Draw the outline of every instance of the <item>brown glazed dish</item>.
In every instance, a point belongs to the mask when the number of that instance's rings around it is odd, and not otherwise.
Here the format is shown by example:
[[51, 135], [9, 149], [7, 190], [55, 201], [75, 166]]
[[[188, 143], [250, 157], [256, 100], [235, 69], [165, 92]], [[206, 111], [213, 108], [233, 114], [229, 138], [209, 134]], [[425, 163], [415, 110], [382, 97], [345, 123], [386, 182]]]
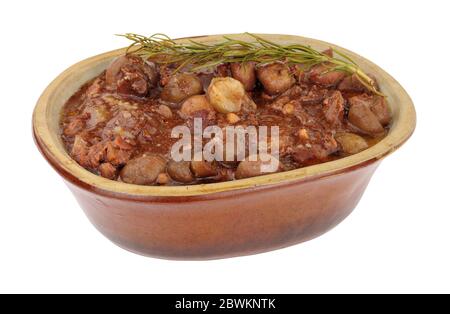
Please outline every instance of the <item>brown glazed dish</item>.
[[[136, 253], [159, 258], [196, 260], [222, 258], [259, 253], [284, 247], [312, 239], [331, 229], [348, 216], [358, 203], [373, 173], [382, 159], [403, 144], [414, 131], [416, 118], [412, 101], [402, 87], [388, 74], [371, 62], [347, 50], [328, 43], [296, 36], [280, 35], [261, 35], [270, 40], [283, 44], [298, 43], [306, 44], [318, 49], [336, 48], [353, 58], [365, 72], [373, 74], [377, 79], [381, 90], [388, 98], [392, 119], [389, 132], [380, 142], [359, 153], [340, 159], [284, 172], [226, 182], [180, 186], [147, 186], [128, 184], [100, 177], [83, 168], [69, 156], [60, 135], [60, 118], [64, 104], [83, 85], [103, 72], [113, 59], [123, 54], [125, 50], [121, 49], [90, 58], [73, 66], [61, 74], [44, 92], [37, 104], [33, 117], [33, 134], [39, 150], [56, 171], [62, 176], [88, 217], [98, 230], [117, 245]], [[219, 42], [222, 35], [196, 37], [196, 42]], [[246, 39], [241, 35], [228, 35], [240, 39]]]

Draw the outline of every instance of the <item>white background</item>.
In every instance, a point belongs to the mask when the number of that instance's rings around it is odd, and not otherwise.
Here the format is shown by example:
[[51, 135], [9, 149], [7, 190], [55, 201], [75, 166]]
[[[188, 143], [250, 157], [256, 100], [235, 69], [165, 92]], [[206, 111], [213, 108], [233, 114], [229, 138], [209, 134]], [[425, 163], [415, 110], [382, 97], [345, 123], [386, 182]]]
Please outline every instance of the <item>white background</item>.
[[[0, 1], [0, 93], [0, 163], [1, 167], [0, 230], [0, 292], [76, 292], [219, 293], [407, 292], [450, 292], [449, 126], [450, 122], [449, 84], [450, 60], [448, 1], [361, 1], [196, 1], [52, 1]], [[418, 120], [416, 133], [406, 145], [383, 162], [355, 212], [344, 222], [326, 235], [308, 243], [256, 256], [205, 262], [177, 262], [151, 259], [131, 254], [113, 245], [93, 228], [60, 178], [38, 153], [31, 136], [31, 114], [36, 101], [47, 84], [67, 67], [89, 56], [126, 45], [127, 41], [112, 35], [116, 33], [133, 32], [147, 34], [163, 32], [173, 37], [245, 31], [302, 35], [332, 42], [359, 53], [383, 67], [403, 85], [415, 102]]]

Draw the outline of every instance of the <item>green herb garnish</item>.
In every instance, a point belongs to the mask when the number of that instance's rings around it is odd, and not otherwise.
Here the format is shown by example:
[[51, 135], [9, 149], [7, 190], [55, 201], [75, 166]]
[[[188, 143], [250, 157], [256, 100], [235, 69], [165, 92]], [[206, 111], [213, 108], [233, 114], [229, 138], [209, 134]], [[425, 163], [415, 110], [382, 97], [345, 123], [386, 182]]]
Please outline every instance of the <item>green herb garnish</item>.
[[377, 95], [382, 95], [377, 89], [376, 84], [373, 79], [369, 76], [347, 55], [333, 48], [336, 57], [331, 57], [306, 45], [298, 44], [281, 45], [273, 42], [251, 33], [245, 33], [252, 41], [243, 41], [223, 36], [223, 42], [208, 44], [190, 40], [186, 43], [179, 43], [167, 36], [159, 33], [148, 37], [136, 34], [128, 33], [120, 36], [125, 37], [133, 42], [128, 49], [128, 53], [136, 54], [156, 62], [166, 64], [172, 63], [177, 64], [179, 69], [189, 65], [192, 71], [213, 67], [222, 63], [245, 62], [253, 61], [260, 63], [268, 63], [278, 61], [283, 61], [293, 64], [300, 64], [310, 67], [322, 63], [330, 67], [327, 72], [340, 71], [350, 74], [355, 74], [364, 86]]

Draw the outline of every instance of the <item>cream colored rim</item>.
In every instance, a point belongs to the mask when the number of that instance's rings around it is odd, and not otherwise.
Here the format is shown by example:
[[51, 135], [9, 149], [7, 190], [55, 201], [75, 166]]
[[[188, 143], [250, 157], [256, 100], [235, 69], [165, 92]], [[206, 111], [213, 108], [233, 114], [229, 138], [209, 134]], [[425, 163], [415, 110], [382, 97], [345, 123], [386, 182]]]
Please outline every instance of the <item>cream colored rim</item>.
[[[388, 98], [393, 114], [393, 124], [388, 136], [376, 145], [358, 154], [335, 161], [286, 172], [268, 175], [247, 179], [221, 183], [176, 187], [146, 186], [132, 185], [105, 179], [91, 173], [80, 166], [65, 151], [58, 132], [59, 115], [61, 107], [74, 92], [84, 83], [104, 70], [114, 57], [124, 53], [124, 49], [116, 50], [87, 59], [72, 66], [56, 78], [46, 89], [38, 101], [33, 116], [34, 132], [45, 153], [58, 163], [60, 167], [81, 181], [95, 188], [114, 193], [118, 193], [136, 196], [183, 196], [200, 195], [283, 183], [341, 172], [347, 169], [375, 159], [379, 159], [394, 151], [408, 139], [414, 130], [416, 121], [415, 111], [412, 101], [406, 92], [396, 80], [378, 66], [356, 54], [340, 47], [324, 42], [299, 36], [259, 34], [267, 39], [282, 43], [301, 43], [310, 45], [318, 49], [325, 49], [329, 47], [337, 48], [351, 56], [366, 72], [374, 74], [378, 78], [381, 88]], [[194, 38], [198, 41], [203, 42], [220, 41], [222, 35], [214, 35]], [[229, 34], [228, 36], [240, 39], [249, 39], [243, 35]], [[189, 39], [184, 37], [181, 42]]]

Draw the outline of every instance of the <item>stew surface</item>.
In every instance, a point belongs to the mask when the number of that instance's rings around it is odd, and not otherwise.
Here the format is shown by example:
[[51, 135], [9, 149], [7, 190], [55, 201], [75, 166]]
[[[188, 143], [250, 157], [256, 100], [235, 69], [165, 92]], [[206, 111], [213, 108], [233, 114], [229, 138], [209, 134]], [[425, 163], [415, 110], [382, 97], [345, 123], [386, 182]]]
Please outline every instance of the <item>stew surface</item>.
[[183, 126], [194, 129], [194, 121], [201, 119], [202, 127], [217, 126], [222, 129], [228, 126], [279, 126], [279, 165], [274, 171], [286, 171], [333, 160], [355, 154], [377, 143], [387, 134], [391, 120], [391, 115], [385, 98], [374, 94], [363, 85], [357, 76], [330, 70], [327, 64], [320, 64], [308, 69], [301, 66], [277, 62], [267, 64], [243, 63], [221, 64], [208, 71], [192, 72], [187, 67], [177, 72], [174, 65], [158, 64], [146, 61], [137, 56], [127, 55], [115, 59], [104, 73], [85, 85], [69, 99], [64, 108], [61, 119], [61, 137], [69, 154], [85, 169], [109, 179], [143, 185], [180, 185], [219, 182], [251, 177], [265, 174], [260, 167], [265, 161], [247, 157], [243, 160], [213, 161], [174, 161], [171, 156], [172, 146], [180, 139], [170, 137], [174, 127]]

